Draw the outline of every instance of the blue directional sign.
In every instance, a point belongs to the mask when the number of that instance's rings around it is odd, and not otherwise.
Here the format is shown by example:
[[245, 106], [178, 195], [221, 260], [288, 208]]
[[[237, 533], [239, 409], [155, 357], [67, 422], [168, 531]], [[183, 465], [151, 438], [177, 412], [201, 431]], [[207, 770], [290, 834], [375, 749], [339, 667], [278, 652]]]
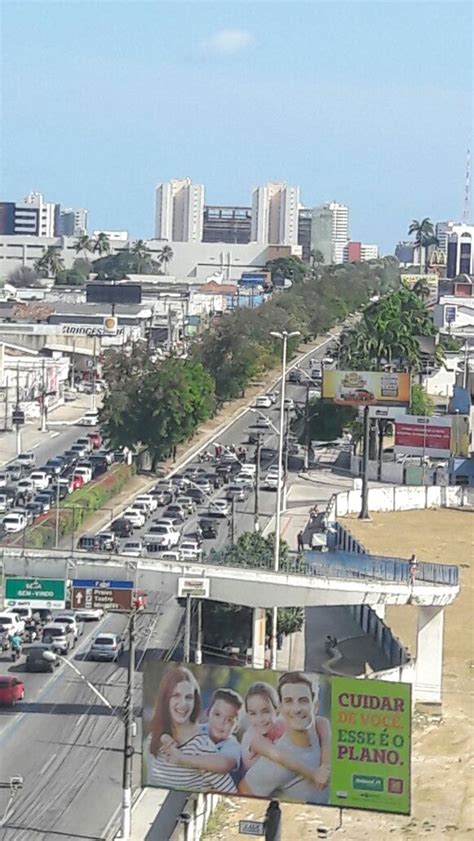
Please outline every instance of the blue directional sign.
[[72, 583], [72, 588], [107, 588], [127, 590], [134, 588], [134, 581], [104, 580], [74, 579]]

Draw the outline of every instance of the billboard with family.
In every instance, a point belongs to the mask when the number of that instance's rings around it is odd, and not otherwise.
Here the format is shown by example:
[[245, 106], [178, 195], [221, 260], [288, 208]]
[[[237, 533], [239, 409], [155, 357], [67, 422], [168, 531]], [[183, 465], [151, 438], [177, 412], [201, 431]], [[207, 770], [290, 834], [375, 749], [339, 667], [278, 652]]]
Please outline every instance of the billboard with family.
[[405, 814], [410, 813], [411, 685], [382, 681], [320, 675], [302, 672], [281, 672], [226, 666], [150, 663], [145, 668], [143, 714], [143, 785], [175, 790], [224, 793], [231, 795], [364, 809]]

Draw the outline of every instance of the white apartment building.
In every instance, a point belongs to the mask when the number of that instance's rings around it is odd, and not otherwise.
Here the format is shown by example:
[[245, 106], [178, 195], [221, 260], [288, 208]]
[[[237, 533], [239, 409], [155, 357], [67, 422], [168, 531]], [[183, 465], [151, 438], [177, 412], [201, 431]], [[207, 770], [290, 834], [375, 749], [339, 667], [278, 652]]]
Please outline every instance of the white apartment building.
[[325, 206], [331, 211], [332, 221], [332, 259], [334, 263], [342, 263], [344, 258], [344, 249], [349, 239], [348, 214], [348, 207], [340, 202], [332, 201]]
[[58, 233], [59, 215], [60, 206], [52, 202], [45, 202], [42, 194], [38, 192], [32, 192], [27, 195], [23, 201], [15, 203], [15, 214], [14, 225], [15, 233], [19, 235], [24, 234], [34, 235], [46, 237], [53, 237]]
[[191, 178], [182, 178], [163, 183], [157, 186], [155, 192], [155, 238], [165, 240], [177, 242], [190, 242], [197, 243], [202, 241], [204, 204], [204, 186], [192, 183]]
[[447, 253], [447, 247], [449, 235], [453, 232], [453, 226], [456, 224], [452, 221], [446, 221], [442, 222], [437, 222], [435, 228], [435, 235], [439, 243], [439, 247], [443, 252]]
[[379, 255], [379, 250], [377, 244], [371, 244], [361, 243], [361, 261], [367, 261], [377, 259]]
[[63, 208], [60, 213], [59, 235], [68, 236], [79, 236], [87, 234], [87, 221], [88, 211], [83, 208]]
[[265, 185], [257, 187], [253, 192], [252, 201], [251, 241], [271, 245], [288, 245], [293, 246], [298, 244], [298, 214], [300, 201], [298, 187], [289, 186], [285, 183], [270, 182]]

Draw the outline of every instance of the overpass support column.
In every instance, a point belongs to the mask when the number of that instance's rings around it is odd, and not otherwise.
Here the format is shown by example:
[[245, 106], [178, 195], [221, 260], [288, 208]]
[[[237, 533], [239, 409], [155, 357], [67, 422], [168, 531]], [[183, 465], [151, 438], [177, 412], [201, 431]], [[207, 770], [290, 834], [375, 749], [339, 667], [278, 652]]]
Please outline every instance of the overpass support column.
[[379, 619], [384, 620], [385, 618], [385, 604], [377, 604], [372, 606], [375, 613], [379, 618]]
[[418, 702], [440, 704], [442, 700], [443, 639], [444, 619], [444, 607], [436, 606], [417, 606], [417, 647], [414, 695], [414, 700]]
[[265, 665], [265, 642], [266, 620], [266, 610], [261, 608], [254, 608], [252, 622], [252, 668], [263, 669]]

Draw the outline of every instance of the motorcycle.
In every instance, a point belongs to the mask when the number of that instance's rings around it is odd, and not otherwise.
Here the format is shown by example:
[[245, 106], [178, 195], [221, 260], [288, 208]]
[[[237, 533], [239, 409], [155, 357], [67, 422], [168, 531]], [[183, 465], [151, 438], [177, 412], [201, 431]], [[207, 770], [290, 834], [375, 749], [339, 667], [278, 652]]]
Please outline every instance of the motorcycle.
[[12, 647], [11, 654], [11, 659], [14, 663], [15, 662], [21, 657], [22, 651], [21, 647]]
[[212, 461], [212, 457], [210, 453], [206, 451], [207, 452], [200, 453], [198, 457], [198, 459], [199, 463], [208, 462]]

